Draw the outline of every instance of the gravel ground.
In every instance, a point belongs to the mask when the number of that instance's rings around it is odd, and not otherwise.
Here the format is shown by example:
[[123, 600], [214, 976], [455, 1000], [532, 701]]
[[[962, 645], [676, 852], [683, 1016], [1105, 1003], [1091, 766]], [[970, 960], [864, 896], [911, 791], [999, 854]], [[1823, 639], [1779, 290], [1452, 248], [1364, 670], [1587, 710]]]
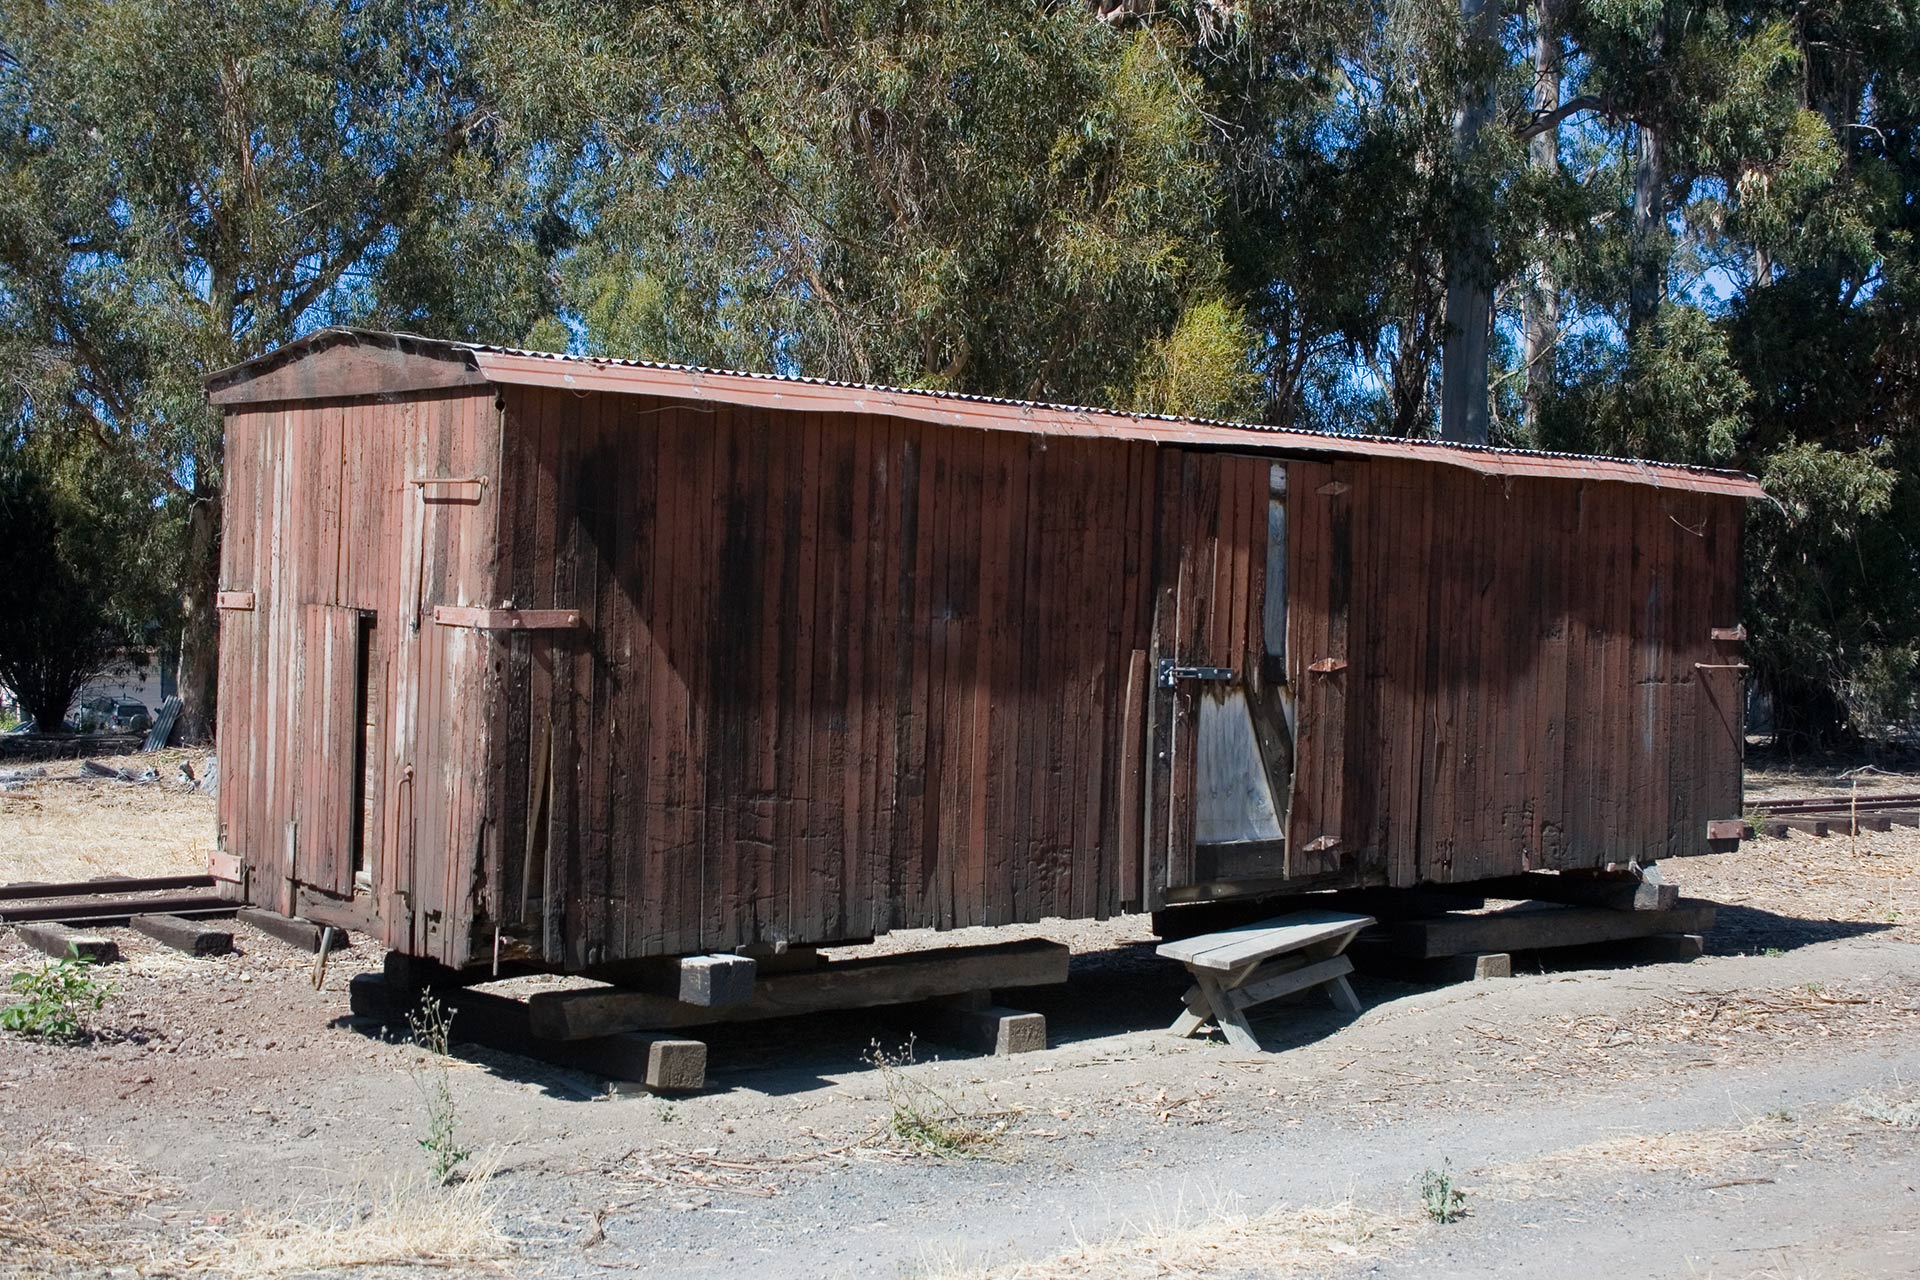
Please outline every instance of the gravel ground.
[[[462, 1274], [743, 1276], [1452, 1275], [1911, 1275], [1920, 1168], [1920, 974], [1920, 832], [1898, 829], [1851, 839], [1791, 835], [1668, 867], [1685, 892], [1724, 904], [1708, 957], [1688, 965], [1570, 970], [1525, 965], [1513, 980], [1444, 987], [1362, 978], [1363, 1016], [1348, 1021], [1314, 1005], [1279, 1009], [1258, 1020], [1266, 1055], [1164, 1034], [1181, 986], [1140, 918], [1001, 931], [1059, 938], [1074, 947], [1071, 981], [1015, 1001], [1048, 1014], [1054, 1049], [1005, 1060], [956, 1054], [909, 1039], [910, 1025], [861, 1013], [720, 1029], [711, 1038], [710, 1090], [683, 1100], [607, 1095], [598, 1080], [481, 1049], [438, 1058], [348, 1018], [346, 981], [379, 963], [367, 944], [335, 956], [318, 991], [311, 957], [240, 926], [234, 956], [194, 961], [116, 929], [127, 962], [100, 972], [117, 989], [86, 1042], [55, 1046], [0, 1032], [0, 1274], [401, 1274], [415, 1267]], [[446, 1190], [424, 1180], [435, 1097], [452, 1100], [455, 1143], [483, 1175]], [[1461, 1221], [1433, 1222], [1419, 1192], [1428, 1171], [1451, 1177], [1464, 1196]], [[40, 965], [12, 936], [0, 937], [0, 982]], [[1754, 782], [1804, 795], [1809, 778]], [[895, 935], [876, 947], [925, 946], [927, 936]]]

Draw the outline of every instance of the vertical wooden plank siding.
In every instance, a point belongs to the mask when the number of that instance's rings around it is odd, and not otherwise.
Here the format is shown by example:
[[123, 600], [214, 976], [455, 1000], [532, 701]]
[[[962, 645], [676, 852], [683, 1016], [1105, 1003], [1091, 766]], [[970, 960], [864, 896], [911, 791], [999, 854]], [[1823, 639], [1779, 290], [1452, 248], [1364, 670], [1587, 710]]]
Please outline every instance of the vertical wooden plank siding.
[[[1451, 468], [1396, 462], [1353, 465], [1357, 584], [1350, 713], [1358, 734], [1346, 754], [1347, 822], [1386, 846], [1384, 861], [1362, 849], [1357, 883], [1459, 882], [1532, 868], [1576, 868], [1704, 851], [1706, 822], [1739, 815], [1739, 737], [1694, 664], [1738, 661], [1709, 639], [1711, 628], [1737, 624], [1738, 557], [1723, 539], [1736, 538], [1743, 512], [1737, 500], [1613, 483], [1489, 479]], [[1312, 529], [1296, 519], [1294, 612], [1312, 591], [1305, 576], [1323, 572]], [[1300, 763], [1295, 790], [1313, 786], [1325, 760], [1311, 756]], [[1311, 465], [1293, 463], [1293, 493], [1298, 494]]]
[[[1142, 514], [1153, 506], [1154, 448], [1137, 442], [1049, 440], [945, 430], [883, 418], [789, 415], [508, 388], [498, 558], [515, 604], [582, 610], [570, 690], [506, 647], [496, 695], [514, 734], [554, 723], [553, 856], [570, 871], [556, 905], [566, 965], [775, 941], [862, 937], [893, 929], [1111, 913], [1138, 891], [1119, 883], [1122, 806], [1139, 803], [1139, 747], [1126, 748], [1127, 698], [1144, 696], [1131, 670], [1152, 622]], [[537, 751], [496, 749], [484, 809], [510, 850], [524, 843]], [[536, 921], [501, 922], [543, 951]], [[552, 586], [527, 581], [523, 565], [553, 564]]]

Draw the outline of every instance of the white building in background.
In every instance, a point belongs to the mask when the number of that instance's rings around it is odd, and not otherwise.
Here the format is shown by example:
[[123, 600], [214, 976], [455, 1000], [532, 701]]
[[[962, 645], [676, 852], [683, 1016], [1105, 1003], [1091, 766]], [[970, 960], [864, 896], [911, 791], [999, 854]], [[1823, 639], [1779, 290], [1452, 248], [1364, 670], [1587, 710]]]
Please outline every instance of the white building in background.
[[[67, 723], [83, 730], [127, 730], [142, 721], [150, 724], [162, 702], [177, 691], [171, 656], [156, 650], [126, 649], [113, 652], [103, 667], [81, 687], [66, 714]], [[15, 715], [20, 713], [19, 701], [12, 691], [0, 685], [0, 710]]]
[[103, 668], [82, 686], [67, 713], [68, 722], [84, 729], [124, 727], [136, 717], [133, 708], [137, 703], [149, 723], [156, 714], [162, 702], [176, 691], [172, 664], [159, 651], [127, 649], [115, 653]]

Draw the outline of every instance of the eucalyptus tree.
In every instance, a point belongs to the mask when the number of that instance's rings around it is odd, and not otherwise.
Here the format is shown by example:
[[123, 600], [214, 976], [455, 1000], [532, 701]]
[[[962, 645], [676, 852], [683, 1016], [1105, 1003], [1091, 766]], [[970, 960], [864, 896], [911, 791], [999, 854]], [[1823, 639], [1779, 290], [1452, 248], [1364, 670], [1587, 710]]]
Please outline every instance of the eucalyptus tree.
[[[1190, 334], [1217, 329], [1223, 316], [1206, 107], [1181, 27], [1115, 12], [1107, 22], [1089, 8], [999, 0], [963, 6], [854, 0], [750, 6], [711, 1], [694, 3], [529, 5], [519, 29], [519, 109], [568, 128], [581, 157], [573, 211], [585, 238], [566, 266], [566, 286], [589, 349], [1024, 397], [1126, 401], [1140, 376], [1159, 389], [1187, 384], [1142, 374], [1143, 355], [1172, 336], [1189, 308], [1209, 307]], [[1215, 394], [1234, 378], [1208, 379], [1213, 411], [1251, 408]], [[1189, 341], [1168, 352], [1221, 349]]]
[[490, 337], [518, 337], [550, 306], [540, 269], [542, 210], [525, 196], [522, 147], [486, 98], [480, 49], [488, 13], [478, 2], [423, 6], [396, 0], [226, 0], [187, 7], [151, 0], [7, 0], [0, 8], [0, 404], [14, 433], [85, 443], [137, 478], [147, 502], [178, 509], [175, 556], [184, 732], [207, 733], [213, 709], [221, 464], [217, 421], [202, 401], [200, 376], [324, 323], [361, 318]]

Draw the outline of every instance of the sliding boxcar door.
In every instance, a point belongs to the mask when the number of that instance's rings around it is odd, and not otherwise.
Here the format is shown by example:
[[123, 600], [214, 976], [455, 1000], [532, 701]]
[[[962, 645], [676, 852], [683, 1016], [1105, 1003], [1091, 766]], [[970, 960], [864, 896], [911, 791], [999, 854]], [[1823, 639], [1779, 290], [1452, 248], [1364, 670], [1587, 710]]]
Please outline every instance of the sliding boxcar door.
[[1352, 517], [1352, 463], [1289, 463], [1287, 506], [1290, 533], [1286, 671], [1295, 694], [1296, 760], [1288, 827], [1287, 878], [1299, 880], [1334, 872], [1352, 849], [1342, 830], [1347, 774], [1348, 629], [1353, 577]]
[[1283, 872], [1286, 779], [1290, 763], [1281, 692], [1272, 682], [1265, 641], [1268, 547], [1275, 531], [1276, 484], [1285, 474], [1267, 460], [1168, 450], [1163, 456], [1150, 730], [1147, 901], [1162, 906], [1171, 891], [1204, 883], [1274, 879]]

